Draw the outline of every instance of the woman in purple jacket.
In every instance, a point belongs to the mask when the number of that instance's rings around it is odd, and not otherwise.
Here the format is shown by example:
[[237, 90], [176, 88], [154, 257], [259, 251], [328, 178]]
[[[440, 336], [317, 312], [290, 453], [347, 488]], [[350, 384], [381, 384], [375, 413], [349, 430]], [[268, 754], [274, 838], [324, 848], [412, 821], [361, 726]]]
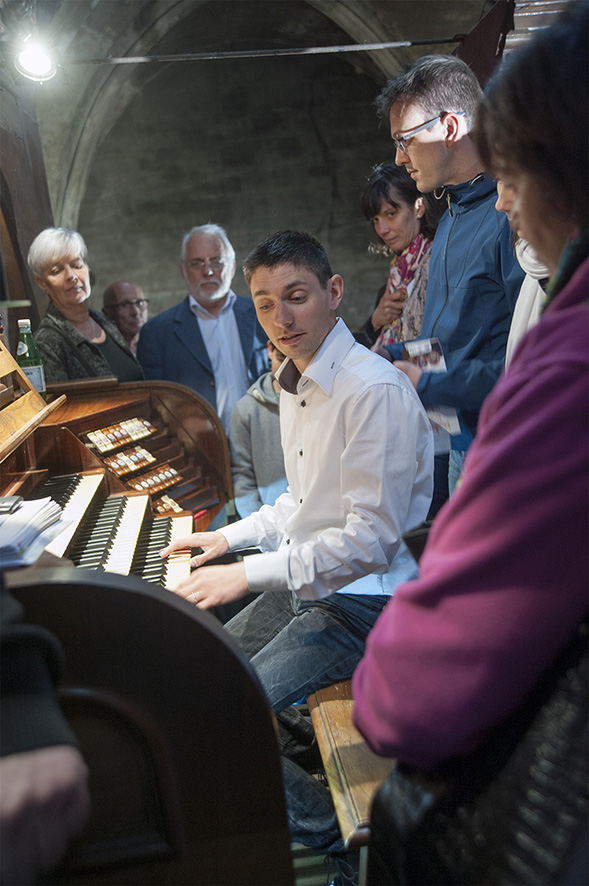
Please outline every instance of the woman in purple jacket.
[[462, 484], [437, 517], [420, 563], [419, 579], [399, 587], [368, 637], [366, 652], [354, 675], [355, 723], [373, 750], [425, 768], [474, 749], [495, 726], [520, 704], [587, 615], [588, 515], [588, 309], [589, 269], [587, 241], [588, 213], [588, 3], [572, 3], [561, 21], [512, 54], [488, 86], [475, 131], [476, 145], [486, 166], [515, 192], [510, 222], [529, 241], [550, 272], [547, 305], [539, 322], [521, 341], [506, 372], [484, 403], [476, 438], [466, 459]]

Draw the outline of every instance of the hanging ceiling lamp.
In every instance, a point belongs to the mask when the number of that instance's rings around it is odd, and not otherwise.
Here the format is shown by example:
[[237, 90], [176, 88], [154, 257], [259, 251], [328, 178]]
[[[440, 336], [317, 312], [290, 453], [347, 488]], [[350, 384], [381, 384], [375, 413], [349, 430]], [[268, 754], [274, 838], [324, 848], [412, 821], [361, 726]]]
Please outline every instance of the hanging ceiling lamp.
[[14, 60], [15, 67], [19, 72], [28, 79], [38, 82], [45, 82], [53, 78], [57, 71], [57, 66], [48, 51], [42, 43], [29, 34], [24, 40], [22, 48], [17, 54]]

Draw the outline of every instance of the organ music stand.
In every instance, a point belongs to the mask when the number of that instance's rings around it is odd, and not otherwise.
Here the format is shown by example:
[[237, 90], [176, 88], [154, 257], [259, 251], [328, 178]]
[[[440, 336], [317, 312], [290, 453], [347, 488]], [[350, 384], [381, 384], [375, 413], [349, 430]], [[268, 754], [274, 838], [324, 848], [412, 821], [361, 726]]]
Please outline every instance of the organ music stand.
[[[0, 409], [0, 461], [9, 454], [51, 413], [66, 400], [66, 396], [62, 395], [48, 405], [32, 385], [6, 346], [0, 341]], [[14, 387], [17, 386], [22, 392], [21, 396], [15, 396]]]

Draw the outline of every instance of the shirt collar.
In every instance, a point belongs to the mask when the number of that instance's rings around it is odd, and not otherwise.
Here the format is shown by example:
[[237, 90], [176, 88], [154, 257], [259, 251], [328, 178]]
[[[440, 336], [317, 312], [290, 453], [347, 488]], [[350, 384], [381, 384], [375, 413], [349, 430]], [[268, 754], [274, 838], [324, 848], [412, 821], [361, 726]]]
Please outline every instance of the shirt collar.
[[233, 290], [230, 289], [227, 295], [224, 303], [217, 315], [213, 315], [205, 308], [191, 295], [189, 295], [189, 305], [192, 312], [198, 317], [203, 318], [208, 318], [222, 314], [232, 309], [236, 299], [236, 295]]
[[353, 335], [348, 329], [343, 320], [338, 319], [335, 325], [326, 337], [302, 375], [290, 358], [284, 361], [277, 373], [276, 377], [281, 387], [289, 393], [293, 394], [302, 389], [309, 380], [315, 382], [329, 396], [331, 392], [335, 376], [343, 360], [355, 342]]
[[453, 203], [466, 206], [485, 198], [491, 193], [495, 193], [496, 189], [496, 181], [487, 173], [481, 173], [472, 179], [461, 184], [448, 186], [447, 190]]

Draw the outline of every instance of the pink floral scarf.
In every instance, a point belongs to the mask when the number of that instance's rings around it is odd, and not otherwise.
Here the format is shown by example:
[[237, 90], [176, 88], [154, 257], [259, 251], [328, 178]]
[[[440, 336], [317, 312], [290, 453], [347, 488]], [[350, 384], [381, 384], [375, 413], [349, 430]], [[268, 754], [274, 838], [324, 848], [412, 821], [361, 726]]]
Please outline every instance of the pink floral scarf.
[[[393, 292], [402, 292], [406, 300], [402, 315], [391, 323], [381, 329], [374, 348], [415, 337], [420, 333], [425, 295], [425, 278], [419, 287], [414, 286], [411, 295], [407, 299], [407, 287], [417, 274], [424, 259], [428, 256], [433, 241], [420, 234], [400, 253], [396, 254], [391, 261], [389, 278], [385, 294]], [[411, 329], [408, 335], [404, 328], [411, 314]]]

